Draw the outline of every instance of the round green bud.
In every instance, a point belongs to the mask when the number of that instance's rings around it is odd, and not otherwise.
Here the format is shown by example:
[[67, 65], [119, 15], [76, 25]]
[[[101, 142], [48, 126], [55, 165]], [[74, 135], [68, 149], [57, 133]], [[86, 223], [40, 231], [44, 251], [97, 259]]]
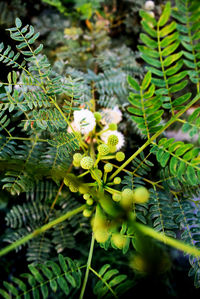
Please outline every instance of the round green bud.
[[70, 183], [69, 186], [70, 191], [75, 193], [78, 192], [79, 189], [78, 186], [74, 185], [76, 184]]
[[126, 237], [119, 233], [116, 233], [112, 235], [111, 239], [113, 243], [117, 248], [122, 249], [124, 246], [126, 242]]
[[117, 130], [117, 124], [113, 123], [110, 123], [108, 127], [109, 127], [109, 130], [113, 131]]
[[102, 144], [98, 146], [97, 149], [99, 153], [101, 156], [105, 156], [105, 155], [109, 154], [110, 150], [108, 145], [104, 144]]
[[92, 168], [94, 164], [94, 163], [93, 159], [89, 156], [87, 156], [83, 158], [82, 159], [80, 164], [83, 169], [87, 169], [87, 170]]
[[110, 153], [115, 153], [117, 151], [117, 147], [115, 146], [110, 146], [109, 144], [109, 149]]
[[108, 138], [108, 143], [107, 141], [108, 145], [112, 146], [116, 146], [118, 144], [119, 140], [117, 136], [115, 135], [110, 135]]
[[120, 184], [121, 182], [121, 178], [119, 177], [115, 177], [113, 181], [115, 185], [116, 184]]
[[86, 203], [88, 203], [86, 204], [90, 206], [93, 205], [93, 199], [89, 198], [90, 199], [87, 199]]
[[75, 162], [79, 162], [79, 164], [82, 158], [82, 154], [78, 153], [75, 153], [73, 156], [74, 163]]
[[94, 116], [96, 120], [96, 121], [100, 121], [102, 117], [101, 113], [97, 112], [94, 112]]
[[90, 194], [88, 193], [87, 193], [83, 195], [83, 197], [86, 201], [87, 200], [90, 198]]
[[117, 202], [119, 202], [121, 199], [121, 195], [117, 193], [116, 193], [112, 195], [112, 199]]
[[141, 187], [136, 188], [133, 193], [133, 199], [135, 203], [140, 203], [138, 204], [146, 203], [148, 201], [149, 197], [149, 192], [145, 187], [141, 186]]
[[92, 213], [92, 211], [88, 209], [84, 209], [83, 212], [83, 216], [86, 217], [90, 217]]
[[107, 162], [104, 166], [104, 171], [107, 173], [112, 171], [113, 169], [113, 168], [112, 164], [108, 163]]
[[122, 152], [117, 152], [116, 155], [116, 160], [120, 162], [124, 160], [125, 158], [125, 154]]

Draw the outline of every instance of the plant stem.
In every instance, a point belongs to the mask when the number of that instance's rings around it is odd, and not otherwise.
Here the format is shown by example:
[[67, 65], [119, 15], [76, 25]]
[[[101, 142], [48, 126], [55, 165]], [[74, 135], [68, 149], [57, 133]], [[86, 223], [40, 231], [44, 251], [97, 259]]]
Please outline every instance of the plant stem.
[[92, 237], [91, 241], [89, 254], [87, 264], [85, 275], [81, 291], [79, 299], [83, 299], [84, 294], [88, 278], [90, 267], [92, 259], [94, 246], [95, 239], [93, 234], [92, 233]]
[[0, 250], [0, 256], [2, 256], [13, 250], [19, 246], [27, 242], [31, 239], [46, 231], [56, 225], [77, 214], [84, 210], [84, 209], [86, 205], [83, 205], [79, 207], [71, 211], [70, 211], [54, 220], [50, 222], [35, 230], [31, 233], [20, 239], [8, 246]]
[[162, 233], [158, 232], [153, 229], [149, 227], [139, 223], [135, 223], [134, 226], [137, 229], [144, 234], [150, 236], [155, 239], [160, 241], [166, 244], [167, 245], [171, 246], [188, 254], [194, 255], [200, 257], [200, 250], [190, 245], [186, 244], [183, 242], [179, 240], [174, 239], [165, 235]]

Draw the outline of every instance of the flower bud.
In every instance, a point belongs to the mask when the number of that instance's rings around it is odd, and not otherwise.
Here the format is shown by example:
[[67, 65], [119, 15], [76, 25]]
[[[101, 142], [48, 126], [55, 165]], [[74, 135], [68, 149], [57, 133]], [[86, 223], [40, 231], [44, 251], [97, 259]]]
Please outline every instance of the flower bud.
[[105, 156], [105, 155], [109, 154], [110, 150], [108, 145], [104, 144], [100, 144], [102, 145], [99, 145], [97, 149], [99, 153], [101, 156]]
[[122, 152], [117, 152], [116, 155], [116, 160], [120, 162], [124, 160], [125, 158], [125, 154]]
[[93, 159], [89, 156], [87, 156], [83, 158], [82, 159], [80, 164], [83, 169], [87, 169], [88, 170], [92, 168], [94, 164], [94, 163]]

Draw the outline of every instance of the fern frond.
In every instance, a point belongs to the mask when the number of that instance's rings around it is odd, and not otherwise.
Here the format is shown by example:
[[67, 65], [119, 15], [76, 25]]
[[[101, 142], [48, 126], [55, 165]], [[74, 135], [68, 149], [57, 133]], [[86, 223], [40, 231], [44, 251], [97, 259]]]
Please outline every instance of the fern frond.
[[73, 133], [69, 133], [61, 132], [58, 134], [50, 140], [48, 140], [48, 142], [51, 146], [56, 148], [57, 150], [58, 156], [60, 159], [64, 159], [68, 157], [69, 157], [69, 155], [78, 149], [79, 149], [79, 143], [74, 134]]
[[152, 225], [154, 229], [167, 235], [172, 237], [176, 237], [176, 235], [174, 231], [173, 230], [177, 228], [177, 226], [174, 220], [174, 216], [172, 210], [172, 201], [170, 200], [170, 196], [166, 192], [160, 191], [158, 191], [155, 186], [153, 189], [150, 189], [150, 199], [149, 203], [150, 207], [149, 212], [150, 218], [153, 222]]
[[52, 261], [48, 261], [45, 263], [36, 265], [34, 264], [28, 264], [29, 272], [27, 273], [21, 274], [19, 278], [12, 277], [12, 282], [3, 282], [4, 289], [0, 289], [0, 294], [5, 298], [12, 298], [9, 293], [17, 297], [26, 298], [30, 298], [31, 294], [35, 298], [48, 298], [52, 291], [54, 294], [58, 288], [62, 291], [63, 295], [67, 296], [71, 293], [72, 289], [79, 289], [81, 281], [81, 277], [82, 273], [76, 261], [72, 261], [69, 257], [65, 258], [63, 255], [59, 254], [58, 258], [60, 263], [57, 263]]
[[156, 154], [156, 158], [163, 168], [169, 163], [169, 169], [172, 176], [176, 176], [181, 182], [194, 186], [194, 185], [198, 185], [200, 173], [199, 162], [199, 148], [195, 148], [192, 144], [185, 144], [181, 141], [174, 142], [174, 138], [168, 139], [162, 138], [157, 144], [153, 142], [153, 146], [151, 150], [152, 153]]
[[104, 264], [106, 265], [102, 266], [98, 273], [94, 270], [90, 268], [93, 273], [99, 278], [99, 280], [95, 285], [93, 289], [94, 294], [99, 298], [110, 298], [115, 297], [113, 298], [118, 298], [118, 296], [124, 293], [130, 288], [132, 283], [131, 281], [127, 279], [127, 275], [123, 274], [120, 274], [118, 270], [116, 269], [112, 269], [110, 265], [108, 264]]
[[183, 61], [185, 65], [188, 70], [188, 74], [192, 83], [196, 84], [198, 93], [199, 91], [199, 83], [200, 79], [199, 72], [200, 71], [199, 66], [199, 50], [200, 46], [199, 41], [199, 36], [200, 32], [199, 23], [200, 19], [199, 14], [199, 5], [198, 1], [177, 0], [176, 3], [177, 6], [176, 9], [172, 10], [172, 16], [180, 23], [176, 25], [179, 33], [179, 40], [184, 50], [182, 51], [183, 55]]
[[[179, 226], [182, 232], [181, 237], [185, 242], [192, 245], [193, 246], [200, 248], [199, 233], [200, 217], [199, 219], [200, 213], [199, 206], [192, 202], [188, 200], [183, 199], [183, 200], [179, 199], [177, 196], [174, 199], [173, 208], [174, 206], [174, 213], [176, 216], [176, 222]], [[196, 287], [200, 287], [200, 258], [198, 257], [193, 256], [189, 256], [189, 260], [191, 265], [191, 268], [189, 272], [189, 276], [194, 276], [194, 283]]]
[[142, 53], [142, 57], [147, 64], [146, 68], [153, 74], [151, 82], [156, 86], [155, 95], [161, 95], [162, 107], [171, 111], [173, 116], [175, 110], [180, 110], [183, 106], [191, 97], [191, 93], [184, 94], [174, 99], [173, 94], [182, 91], [187, 85], [189, 81], [184, 80], [188, 73], [185, 70], [181, 71], [183, 64], [182, 58], [183, 54], [182, 51], [178, 51], [179, 45], [180, 45], [179, 34], [177, 31], [177, 25], [175, 20], [168, 24], [171, 12], [171, 6], [170, 2], [167, 2], [161, 15], [158, 22], [144, 11], [141, 11], [140, 14], [143, 19], [142, 24], [144, 30], [147, 34], [142, 33], [140, 37], [145, 46], [137, 46]]
[[150, 84], [151, 80], [151, 72], [149, 71], [145, 76], [140, 88], [139, 84], [131, 77], [128, 77], [128, 81], [132, 88], [136, 90], [137, 93], [129, 93], [129, 101], [134, 107], [128, 107], [128, 111], [132, 114], [131, 119], [136, 123], [138, 127], [145, 136], [149, 139], [151, 134], [159, 131], [162, 126], [161, 121], [162, 123], [162, 115], [165, 110], [161, 109], [162, 103], [160, 95], [154, 96], [155, 90], [155, 84]]

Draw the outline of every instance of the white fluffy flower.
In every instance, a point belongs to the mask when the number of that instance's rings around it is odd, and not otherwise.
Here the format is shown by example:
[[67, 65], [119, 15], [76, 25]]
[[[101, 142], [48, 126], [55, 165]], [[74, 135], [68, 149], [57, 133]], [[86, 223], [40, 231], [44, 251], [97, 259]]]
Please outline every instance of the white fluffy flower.
[[74, 111], [74, 124], [78, 131], [82, 133], [83, 134], [87, 134], [93, 130], [96, 124], [96, 121], [93, 113], [87, 109], [80, 109], [82, 110], [78, 110]]
[[[109, 130], [105, 132], [100, 135], [101, 138], [106, 144], [108, 140], [108, 138], [110, 135], [116, 135], [118, 137], [118, 141], [119, 139], [117, 146], [116, 144], [117, 150], [120, 150], [122, 146], [123, 146], [125, 141], [124, 140], [124, 135], [120, 132], [116, 130], [114, 131]], [[107, 126], [102, 130], [105, 130], [109, 127]]]
[[115, 106], [113, 109], [107, 108], [103, 108], [101, 112], [102, 117], [101, 122], [105, 125], [110, 124], [108, 123], [113, 123], [118, 124], [122, 119], [122, 113], [118, 107], [119, 106]]
[[150, 11], [154, 9], [155, 8], [155, 4], [154, 1], [146, 1], [144, 7], [145, 9]]

